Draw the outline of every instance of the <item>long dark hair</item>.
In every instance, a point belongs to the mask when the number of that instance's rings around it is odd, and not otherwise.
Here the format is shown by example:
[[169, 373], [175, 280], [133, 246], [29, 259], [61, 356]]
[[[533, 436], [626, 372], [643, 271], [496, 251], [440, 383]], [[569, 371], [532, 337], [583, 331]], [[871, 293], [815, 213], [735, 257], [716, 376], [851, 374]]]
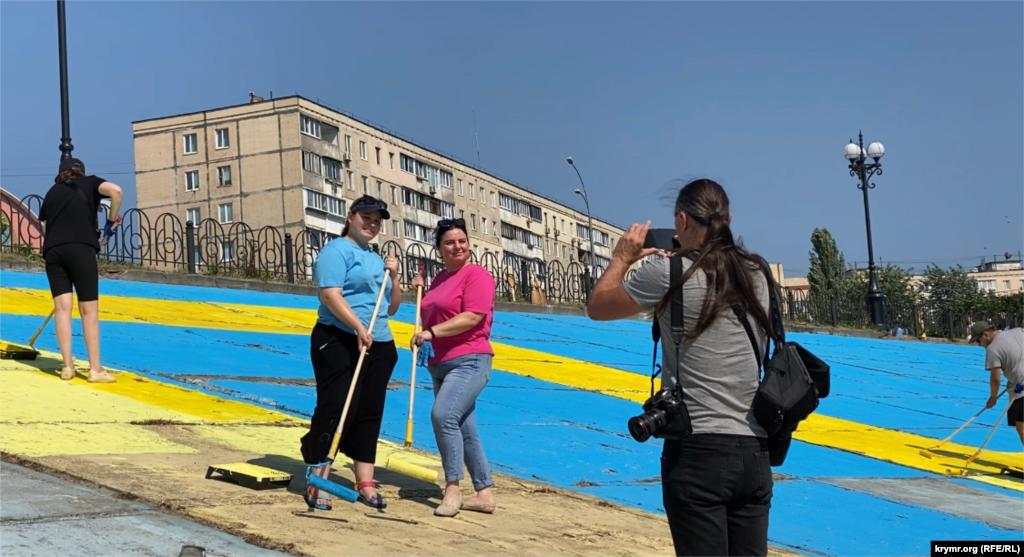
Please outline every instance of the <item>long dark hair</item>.
[[76, 177], [83, 177], [86, 175], [78, 170], [73, 169], [69, 169], [60, 172], [55, 178], [55, 184], [61, 183]]
[[[713, 324], [715, 319], [737, 306], [750, 316], [766, 331], [771, 331], [769, 318], [758, 298], [751, 279], [767, 271], [767, 262], [758, 255], [750, 253], [734, 241], [729, 221], [729, 199], [721, 185], [709, 179], [698, 179], [687, 184], [679, 192], [675, 202], [674, 213], [685, 212], [692, 221], [705, 228], [705, 235], [694, 262], [677, 283], [672, 285], [657, 306], [655, 314], [660, 314], [669, 304], [672, 296], [699, 268], [706, 274], [706, 294], [698, 320], [693, 330], [685, 336], [690, 340], [695, 339]], [[774, 287], [769, 274], [765, 274], [769, 289]]]

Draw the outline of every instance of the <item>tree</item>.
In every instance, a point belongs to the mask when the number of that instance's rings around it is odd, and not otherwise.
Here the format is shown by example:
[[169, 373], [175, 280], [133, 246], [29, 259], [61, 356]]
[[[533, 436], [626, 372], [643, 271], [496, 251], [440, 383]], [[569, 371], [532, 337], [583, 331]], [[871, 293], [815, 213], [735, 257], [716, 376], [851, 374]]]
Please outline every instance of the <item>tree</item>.
[[[879, 288], [886, 297], [885, 305], [888, 325], [910, 328], [913, 324], [913, 310], [916, 300], [916, 295], [910, 286], [911, 274], [912, 269], [904, 269], [896, 265], [889, 263], [875, 269]], [[858, 272], [849, 278], [844, 298], [854, 308], [857, 304], [866, 307], [866, 298], [869, 276], [867, 272]]]
[[811, 295], [828, 297], [842, 293], [847, 282], [845, 258], [838, 248], [834, 239], [827, 229], [816, 229], [811, 234], [811, 241], [813, 249], [809, 254], [810, 262], [810, 270], [808, 274], [808, 280]]
[[924, 273], [924, 289], [927, 294], [926, 305], [928, 310], [941, 316], [952, 310], [955, 315], [963, 315], [975, 308], [982, 302], [984, 296], [979, 290], [976, 279], [970, 277], [961, 266], [944, 270], [936, 266], [929, 266]]

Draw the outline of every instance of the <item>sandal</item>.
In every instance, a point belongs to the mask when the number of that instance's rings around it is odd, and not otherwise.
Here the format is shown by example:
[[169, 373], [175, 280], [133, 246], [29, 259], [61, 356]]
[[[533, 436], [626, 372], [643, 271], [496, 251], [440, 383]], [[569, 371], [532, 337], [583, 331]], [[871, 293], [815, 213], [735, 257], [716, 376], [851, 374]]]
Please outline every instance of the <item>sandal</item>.
[[[314, 509], [328, 511], [332, 510], [332, 501], [329, 495], [320, 495], [319, 491], [316, 487], [309, 486], [304, 498], [309, 508], [309, 511], [313, 511]], [[317, 503], [317, 501], [326, 501], [326, 503]]]
[[[387, 506], [387, 501], [378, 493], [368, 498], [360, 494], [357, 500], [365, 505], [376, 509], [382, 512]], [[378, 485], [375, 481], [370, 481], [366, 482], [361, 482], [357, 483], [357, 490], [359, 490], [370, 487], [377, 489]]]
[[90, 372], [88, 378], [88, 382], [93, 383], [112, 383], [116, 382], [116, 378], [105, 371], [104, 371], [99, 374], [94, 374]]
[[62, 380], [67, 381], [71, 381], [76, 375], [76, 371], [73, 367], [69, 369], [63, 369], [60, 376]]

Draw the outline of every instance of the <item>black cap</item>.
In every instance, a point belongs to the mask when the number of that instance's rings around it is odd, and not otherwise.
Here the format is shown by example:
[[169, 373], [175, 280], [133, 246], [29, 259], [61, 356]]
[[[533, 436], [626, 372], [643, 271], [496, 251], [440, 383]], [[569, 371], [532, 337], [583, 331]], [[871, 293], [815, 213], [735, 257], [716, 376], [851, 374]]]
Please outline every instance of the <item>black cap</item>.
[[74, 158], [68, 158], [61, 161], [58, 172], [63, 172], [69, 170], [74, 170], [85, 174], [85, 168], [84, 164], [80, 159]]
[[390, 219], [390, 214], [387, 208], [389, 206], [384, 201], [369, 195], [364, 195], [353, 202], [350, 208], [351, 211], [366, 212], [380, 211], [381, 213], [382, 219], [386, 220]]

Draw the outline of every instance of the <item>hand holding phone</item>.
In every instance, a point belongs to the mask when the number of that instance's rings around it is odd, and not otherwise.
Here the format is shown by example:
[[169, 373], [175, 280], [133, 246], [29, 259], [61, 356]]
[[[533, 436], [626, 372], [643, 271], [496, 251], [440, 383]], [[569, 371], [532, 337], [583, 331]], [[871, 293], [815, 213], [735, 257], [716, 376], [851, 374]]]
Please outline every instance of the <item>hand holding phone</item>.
[[648, 230], [643, 247], [646, 249], [651, 248], [656, 248], [662, 250], [670, 250], [679, 249], [681, 246], [675, 238], [676, 233], [675, 229], [668, 228], [662, 229], [652, 229]]

